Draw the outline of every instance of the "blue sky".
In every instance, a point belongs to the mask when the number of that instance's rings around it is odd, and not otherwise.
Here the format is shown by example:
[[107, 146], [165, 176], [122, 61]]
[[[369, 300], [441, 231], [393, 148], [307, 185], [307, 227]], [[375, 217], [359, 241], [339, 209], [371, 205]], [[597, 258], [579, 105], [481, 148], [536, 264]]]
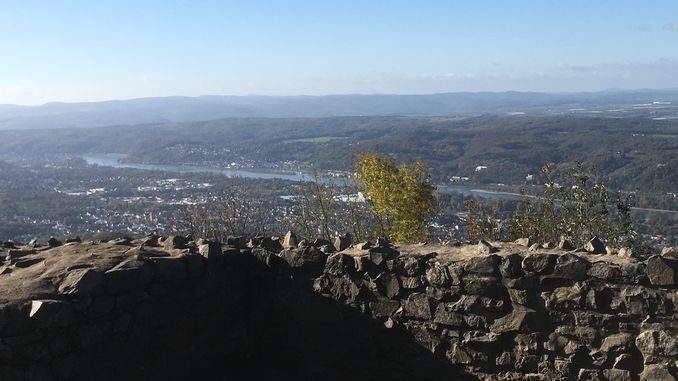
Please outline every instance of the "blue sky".
[[154, 96], [220, 94], [314, 95], [348, 93], [426, 93], [460, 91], [590, 91], [611, 88], [657, 88], [678, 87], [678, 0], [467, 0], [335, 0], [151, 1], [101, 0], [59, 1], [0, 0], [0, 103], [37, 104], [52, 101], [86, 101]]

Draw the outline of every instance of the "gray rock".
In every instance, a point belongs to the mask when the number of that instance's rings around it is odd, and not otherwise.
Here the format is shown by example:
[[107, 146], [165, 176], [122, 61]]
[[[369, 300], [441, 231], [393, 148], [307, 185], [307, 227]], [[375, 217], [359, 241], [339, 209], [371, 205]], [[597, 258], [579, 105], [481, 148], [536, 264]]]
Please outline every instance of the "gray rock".
[[74, 269], [76, 270], [69, 271], [59, 284], [58, 289], [58, 293], [76, 296], [97, 296], [104, 292], [104, 277], [101, 273], [91, 269]]
[[288, 231], [284, 237], [283, 240], [282, 244], [283, 248], [287, 249], [289, 248], [293, 248], [297, 247], [299, 242], [297, 237], [292, 231]]
[[467, 294], [474, 295], [501, 296], [501, 294], [506, 292], [499, 278], [495, 277], [473, 276], [465, 276], [462, 281], [463, 287]]
[[464, 270], [468, 273], [472, 274], [487, 275], [499, 275], [499, 266], [501, 263], [501, 259], [498, 255], [492, 254], [492, 255], [473, 257], [467, 260], [464, 265]]
[[153, 265], [155, 269], [155, 275], [154, 280], [157, 282], [166, 282], [187, 279], [188, 275], [186, 263], [184, 257], [159, 257], [157, 258], [151, 258], [150, 261]]
[[673, 357], [678, 356], [678, 337], [674, 334], [665, 330], [645, 330], [638, 335], [635, 340], [636, 347], [637, 347], [646, 359], [658, 356]]
[[342, 253], [338, 253], [331, 255], [327, 258], [324, 271], [329, 274], [336, 276], [340, 276], [347, 273], [355, 272], [355, 263], [354, 258], [350, 256]]
[[659, 256], [651, 256], [646, 262], [646, 272], [651, 283], [656, 286], [671, 287], [678, 285], [678, 260], [675, 260]]
[[462, 313], [456, 312], [456, 308], [454, 303], [439, 303], [436, 308], [434, 322], [438, 324], [441, 324], [453, 327], [464, 327], [465, 325], [464, 315]]
[[418, 276], [410, 277], [404, 276], [400, 276], [401, 283], [403, 288], [406, 289], [410, 290], [414, 290], [424, 286], [424, 282], [422, 281], [422, 277]]
[[51, 247], [57, 247], [62, 245], [63, 243], [59, 240], [52, 236], [53, 237], [50, 237], [48, 241], [48, 245]]
[[351, 303], [355, 301], [361, 292], [361, 283], [355, 280], [348, 275], [337, 277], [327, 274], [323, 274], [314, 280], [314, 291], [329, 297], [335, 300]]
[[530, 247], [534, 242], [529, 238], [519, 238], [514, 241], [514, 243], [526, 247]]
[[556, 263], [558, 256], [554, 254], [529, 254], [524, 257], [522, 264], [522, 269], [526, 272], [530, 273], [543, 274], [548, 274], [552, 272]]
[[350, 233], [346, 233], [345, 235], [341, 236], [337, 236], [334, 241], [334, 246], [337, 251], [342, 251], [350, 247], [352, 243], [352, 237]]
[[451, 285], [452, 281], [450, 276], [448, 273], [447, 267], [442, 265], [437, 262], [433, 262], [430, 266], [426, 271], [426, 278], [428, 282], [431, 286], [438, 287], [443, 287]]
[[416, 319], [428, 320], [432, 318], [431, 307], [428, 298], [426, 294], [418, 293], [413, 293], [407, 299], [402, 302], [404, 316]]
[[63, 327], [68, 325], [71, 323], [73, 316], [73, 308], [71, 303], [67, 301], [57, 300], [33, 300], [30, 305], [29, 320], [37, 326], [42, 328], [53, 327]]
[[384, 272], [375, 278], [375, 282], [380, 293], [390, 299], [396, 298], [400, 293], [400, 287], [399, 280], [398, 276], [388, 272]]
[[618, 369], [603, 369], [603, 374], [604, 378], [608, 381], [632, 381], [633, 379], [630, 371], [626, 370]]
[[623, 353], [616, 357], [613, 366], [614, 369], [618, 369], [634, 371], [640, 366], [642, 369], [642, 360], [634, 358], [631, 354]]
[[621, 248], [620, 248], [618, 252], [618, 256], [623, 257], [629, 258], [634, 257], [633, 250], [632, 248], [623, 247]]
[[524, 275], [522, 268], [523, 257], [518, 254], [510, 254], [501, 258], [501, 263], [499, 268], [501, 276], [505, 278], [518, 278]]
[[674, 381], [678, 380], [669, 370], [671, 364], [652, 364], [646, 366], [640, 376], [640, 381]]
[[520, 305], [514, 304], [512, 312], [505, 316], [495, 320], [495, 321], [490, 328], [490, 331], [495, 333], [516, 332], [531, 332], [537, 329], [537, 314], [535, 310]]
[[678, 246], [674, 247], [663, 247], [660, 255], [663, 256], [674, 258], [678, 258]]
[[143, 290], [150, 282], [153, 276], [153, 270], [144, 261], [131, 260], [124, 262], [105, 272], [104, 276], [107, 292], [113, 294], [120, 294]]
[[369, 303], [370, 309], [375, 317], [389, 317], [393, 315], [401, 306], [400, 301], [388, 299], [381, 298], [376, 301]]
[[572, 254], [565, 254], [558, 257], [552, 276], [573, 280], [582, 280], [586, 278], [588, 268], [590, 263], [584, 259]]
[[627, 333], [619, 333], [617, 334], [610, 335], [604, 338], [600, 347], [601, 351], [608, 353], [618, 354], [628, 352], [632, 350], [634, 344], [634, 340], [632, 335]]
[[173, 249], [181, 249], [185, 248], [185, 247], [188, 242], [189, 241], [185, 238], [187, 237], [180, 236], [176, 236], [172, 235], [173, 236], [168, 236], [163, 242], [163, 244], [164, 248], [168, 250]]
[[558, 244], [558, 248], [562, 250], [574, 250], [575, 248], [575, 247], [569, 240], [565, 239], [562, 239]]
[[314, 246], [308, 246], [303, 248], [285, 249], [278, 255], [291, 267], [311, 271], [319, 271], [325, 266], [328, 256], [319, 249]]
[[183, 256], [186, 262], [188, 273], [189, 278], [193, 279], [197, 279], [203, 276], [205, 271], [205, 261], [204, 257], [199, 254], [192, 253], [188, 253]]
[[592, 264], [587, 273], [591, 277], [597, 278], [603, 280], [613, 283], [620, 283], [622, 280], [622, 271], [618, 266], [611, 264], [607, 262], [599, 261]]
[[592, 254], [604, 254], [606, 253], [606, 249], [605, 244], [601, 241], [599, 237], [595, 236], [590, 240], [590, 241], [585, 244], [584, 249], [588, 252]]
[[402, 257], [391, 260], [387, 260], [387, 265], [390, 270], [397, 273], [401, 275], [410, 276], [416, 276], [423, 275], [424, 271], [424, 262], [423, 258], [416, 256], [410, 256], [408, 257]]
[[92, 318], [98, 318], [108, 316], [113, 310], [115, 306], [115, 297], [110, 295], [102, 295], [104, 296], [99, 296], [93, 299], [88, 311], [88, 316]]
[[490, 254], [498, 251], [498, 249], [496, 248], [487, 241], [485, 240], [480, 240], [478, 244], [476, 249], [478, 254], [484, 255], [488, 255]]

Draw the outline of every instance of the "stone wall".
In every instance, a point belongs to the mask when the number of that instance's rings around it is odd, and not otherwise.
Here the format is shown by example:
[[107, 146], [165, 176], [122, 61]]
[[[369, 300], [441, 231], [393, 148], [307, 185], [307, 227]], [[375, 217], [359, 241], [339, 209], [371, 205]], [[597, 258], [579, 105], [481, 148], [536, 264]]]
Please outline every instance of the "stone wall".
[[162, 240], [153, 237], [137, 241], [71, 243], [56, 247], [7, 249], [0, 276], [0, 380], [180, 379], [375, 380], [540, 379], [675, 380], [678, 355], [678, 291], [678, 260], [657, 256], [644, 260], [614, 258], [552, 249], [532, 250], [516, 245], [440, 247], [430, 246], [355, 245], [337, 254], [328, 242], [305, 243], [283, 250], [280, 241], [268, 239], [251, 242], [249, 246], [238, 240], [226, 245], [173, 237]]
[[[540, 379], [623, 380], [673, 380], [677, 378], [678, 354], [678, 260], [655, 256], [643, 261], [614, 259], [613, 263], [605, 261], [611, 257], [555, 250], [528, 251], [512, 245], [495, 254], [480, 254], [458, 261], [436, 255], [386, 256], [377, 249], [362, 257], [353, 258], [339, 252], [328, 258], [323, 274], [315, 280], [314, 289], [325, 296], [362, 310], [391, 329], [401, 328], [435, 356], [446, 359], [474, 378], [506, 380]], [[481, 244], [478, 252], [485, 250]]]

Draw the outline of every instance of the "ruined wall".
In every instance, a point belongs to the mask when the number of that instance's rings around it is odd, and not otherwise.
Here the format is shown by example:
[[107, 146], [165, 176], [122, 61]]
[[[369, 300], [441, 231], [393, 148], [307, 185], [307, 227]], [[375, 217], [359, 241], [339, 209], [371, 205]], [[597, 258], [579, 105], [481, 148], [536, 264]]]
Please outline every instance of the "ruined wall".
[[513, 247], [495, 254], [475, 256], [461, 261], [450, 261], [435, 256], [403, 256], [389, 260], [377, 251], [358, 260], [358, 269], [353, 265], [354, 259], [340, 253], [330, 257], [323, 274], [315, 282], [315, 290], [333, 299], [355, 306], [393, 329], [401, 328], [437, 357], [447, 359], [475, 378], [494, 379], [674, 380], [678, 375], [678, 291], [678, 260], [656, 256], [643, 261], [621, 260], [616, 264], [605, 261], [603, 256], [547, 250], [537, 254]]
[[[241, 248], [204, 242], [181, 242], [174, 237], [159, 244], [151, 242], [78, 243], [10, 255], [0, 272], [0, 288], [27, 286], [38, 291], [18, 293], [27, 297], [5, 300], [0, 307], [0, 380], [148, 379], [211, 379], [345, 380], [396, 379], [411, 380], [502, 379], [566, 379], [651, 380], [675, 379], [678, 354], [677, 292], [678, 262], [672, 258], [654, 257], [646, 260], [596, 261], [601, 257], [550, 250], [531, 252], [516, 245], [503, 247], [496, 253], [477, 252], [473, 245], [453, 249], [424, 245], [413, 251], [397, 247], [357, 245], [341, 253], [331, 253], [331, 246], [308, 244], [284, 251], [275, 240], [261, 243], [268, 247]], [[80, 260], [62, 263], [82, 248]]]
[[186, 379], [219, 373], [226, 375], [236, 369], [225, 366], [224, 359], [231, 359], [234, 364], [248, 359], [246, 299], [244, 273], [239, 270], [246, 267], [238, 250], [222, 253], [217, 246], [210, 257], [189, 253], [185, 255], [148, 257], [131, 253], [123, 254], [112, 268], [94, 268], [75, 264], [54, 279], [59, 279], [53, 294], [40, 295], [32, 300], [11, 300], [0, 306], [0, 380], [89, 380], [156, 379], [163, 376], [172, 379]]

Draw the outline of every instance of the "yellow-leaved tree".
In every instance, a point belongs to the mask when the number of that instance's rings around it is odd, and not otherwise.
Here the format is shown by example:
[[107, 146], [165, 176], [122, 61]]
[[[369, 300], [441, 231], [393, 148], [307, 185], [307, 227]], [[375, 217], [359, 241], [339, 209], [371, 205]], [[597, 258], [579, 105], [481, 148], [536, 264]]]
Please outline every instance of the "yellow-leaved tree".
[[356, 162], [357, 184], [370, 201], [372, 212], [377, 222], [378, 235], [384, 236], [393, 241], [406, 242], [420, 242], [428, 240], [427, 227], [435, 213], [436, 207], [436, 199], [434, 193], [434, 187], [430, 181], [430, 174], [426, 165], [422, 162], [398, 165], [394, 160], [384, 158], [377, 153], [358, 153]]

